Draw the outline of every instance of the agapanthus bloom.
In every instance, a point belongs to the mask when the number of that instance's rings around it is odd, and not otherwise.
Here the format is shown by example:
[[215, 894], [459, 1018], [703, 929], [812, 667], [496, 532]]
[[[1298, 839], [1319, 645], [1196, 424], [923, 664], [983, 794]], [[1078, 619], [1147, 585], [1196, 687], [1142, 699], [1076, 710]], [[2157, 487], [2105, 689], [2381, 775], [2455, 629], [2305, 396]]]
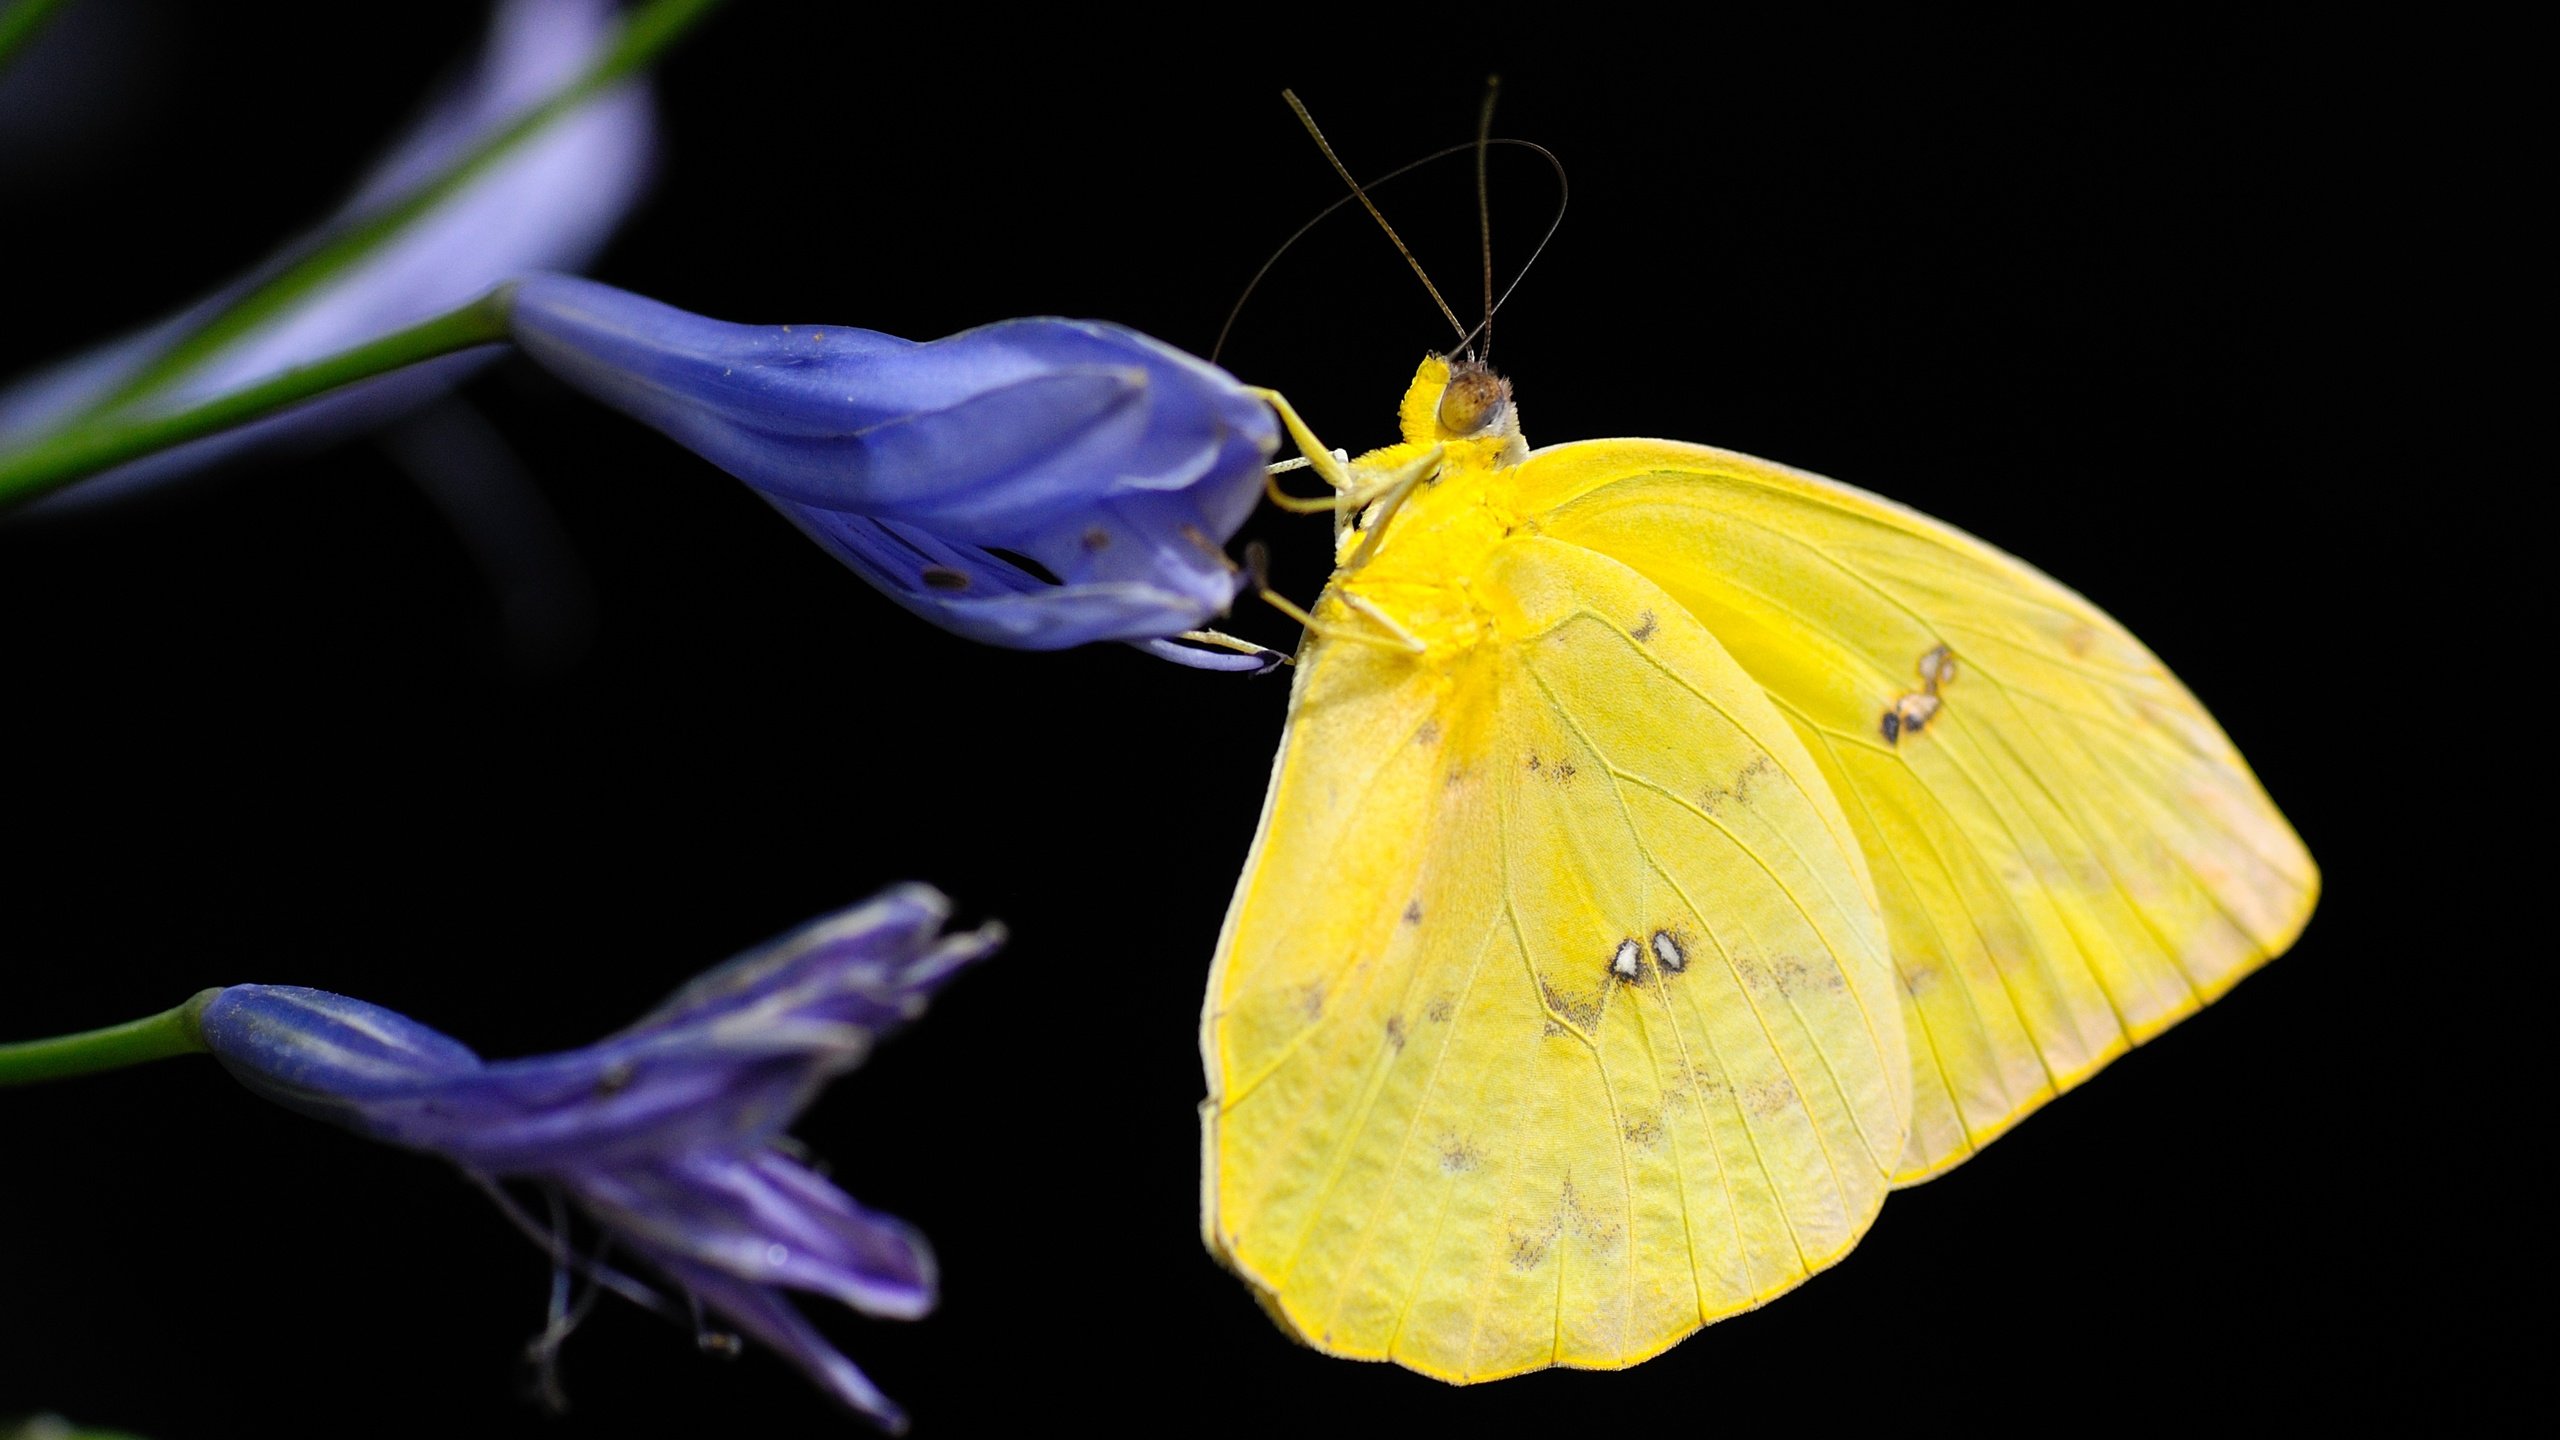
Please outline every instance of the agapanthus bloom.
[[997, 927], [944, 935], [949, 904], [931, 889], [909, 884], [793, 933], [704, 974], [630, 1028], [580, 1051], [489, 1063], [452, 1038], [380, 1006], [312, 989], [244, 984], [215, 992], [199, 1012], [203, 1042], [238, 1079], [269, 1099], [384, 1141], [440, 1155], [487, 1182], [522, 1180], [556, 1187], [595, 1220], [623, 1253], [635, 1254], [703, 1306], [790, 1358], [845, 1404], [893, 1429], [903, 1415], [782, 1296], [786, 1288], [826, 1295], [868, 1314], [910, 1319], [932, 1308], [937, 1281], [925, 1241], [902, 1221], [867, 1210], [783, 1148], [784, 1131], [829, 1079], [859, 1063], [879, 1036], [918, 1015], [944, 980], [1000, 943]]
[[1055, 649], [1102, 639], [1135, 642], [1167, 658], [1214, 668], [1263, 668], [1268, 658], [1195, 649], [1174, 640], [1227, 610], [1244, 579], [1221, 548], [1257, 503], [1279, 430], [1271, 408], [1221, 370], [1134, 331], [1105, 323], [1046, 318], [1005, 321], [925, 343], [835, 325], [740, 325], [706, 319], [624, 291], [568, 276], [532, 276], [514, 288], [509, 328], [525, 353], [591, 396], [661, 430], [752, 487], [832, 553], [905, 608], [972, 639], [1016, 648]]
[[[632, 80], [599, 94], [506, 152], [472, 180], [357, 262], [302, 295], [153, 394], [153, 406], [172, 407], [242, 388], [460, 306], [523, 270], [577, 268], [592, 258], [643, 192], [655, 150], [653, 108], [645, 81]], [[272, 277], [278, 267], [384, 212], [576, 76], [611, 37], [618, 18], [612, 0], [500, 0], [479, 62], [391, 146], [340, 212], [315, 231], [281, 248], [275, 259], [166, 321], [50, 369], [0, 393], [0, 443], [31, 439], [108, 400], [179, 340]], [[46, 503], [59, 506], [107, 497], [283, 439], [309, 440], [385, 421], [431, 397], [488, 356], [456, 355], [357, 385], [275, 417], [167, 451], [88, 480]]]

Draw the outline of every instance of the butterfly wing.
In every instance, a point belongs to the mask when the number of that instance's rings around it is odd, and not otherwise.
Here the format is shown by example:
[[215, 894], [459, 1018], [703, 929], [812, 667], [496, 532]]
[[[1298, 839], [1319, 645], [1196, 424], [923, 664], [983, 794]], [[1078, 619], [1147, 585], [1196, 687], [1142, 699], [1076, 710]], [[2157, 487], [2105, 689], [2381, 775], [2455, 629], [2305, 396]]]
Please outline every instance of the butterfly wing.
[[[2210, 715], [2149, 651], [2094, 605], [2025, 564], [1953, 528], [1853, 488], [1726, 451], [1654, 441], [1599, 441], [1539, 450], [1516, 471], [1519, 505], [1545, 535], [1598, 549], [1647, 575], [1717, 636], [1785, 712], [1849, 814], [1873, 876], [1905, 997], [1916, 1072], [1911, 1145], [1900, 1169], [1903, 1184], [1941, 1172], [2122, 1052], [2197, 1009], [2294, 941], [2316, 900], [2317, 874], [2305, 850]], [[1915, 667], [1939, 645], [1954, 657], [1953, 678], [1929, 701]], [[1891, 736], [1882, 717], [1904, 704]]]
[[1703, 1324], [1781, 1293], [1844, 1254], [1872, 1221], [1906, 1141], [1909, 1061], [1881, 924], [1849, 823], [1786, 719], [1703, 626], [1628, 567], [1569, 544], [1507, 541], [1471, 583], [1496, 633], [1450, 659], [1311, 640], [1256, 845], [1226, 922], [1204, 1012], [1204, 1235], [1292, 1332], [1317, 1348], [1467, 1382], [1558, 1364], [1612, 1369], [1647, 1358]]

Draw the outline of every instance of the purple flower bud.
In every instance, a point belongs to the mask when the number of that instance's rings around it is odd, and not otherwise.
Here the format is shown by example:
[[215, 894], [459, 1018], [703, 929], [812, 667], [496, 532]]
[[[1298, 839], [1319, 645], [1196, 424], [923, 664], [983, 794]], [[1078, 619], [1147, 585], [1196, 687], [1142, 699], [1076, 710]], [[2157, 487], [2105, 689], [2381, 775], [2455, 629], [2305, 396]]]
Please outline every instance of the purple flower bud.
[[748, 326], [709, 320], [621, 290], [565, 276], [534, 276], [515, 288], [510, 326], [523, 352], [591, 396], [657, 428], [756, 489], [809, 535], [906, 609], [974, 640], [1032, 650], [1119, 639], [1206, 668], [1267, 669], [1263, 658], [1186, 649], [1169, 639], [1226, 611], [1243, 579], [1221, 548], [1258, 502], [1279, 431], [1272, 410], [1224, 372], [1140, 334], [1111, 324], [1042, 318], [1006, 321], [926, 343], [836, 326]]
[[783, 1132], [828, 1079], [859, 1063], [877, 1038], [918, 1015], [943, 980], [1001, 943], [997, 927], [945, 936], [948, 902], [929, 888], [909, 884], [797, 931], [702, 975], [632, 1027], [582, 1050], [494, 1063], [416, 1021], [362, 1001], [299, 987], [240, 985], [217, 992], [200, 1013], [204, 1043], [245, 1086], [283, 1105], [387, 1142], [440, 1155], [485, 1181], [516, 1179], [552, 1184], [571, 1197], [626, 1250], [639, 1254], [697, 1301], [785, 1354], [848, 1406], [894, 1429], [901, 1414], [778, 1293], [787, 1287], [827, 1296], [869, 1314], [911, 1319], [931, 1309], [937, 1289], [932, 1255], [921, 1236], [899, 1220], [867, 1210], [780, 1148]]

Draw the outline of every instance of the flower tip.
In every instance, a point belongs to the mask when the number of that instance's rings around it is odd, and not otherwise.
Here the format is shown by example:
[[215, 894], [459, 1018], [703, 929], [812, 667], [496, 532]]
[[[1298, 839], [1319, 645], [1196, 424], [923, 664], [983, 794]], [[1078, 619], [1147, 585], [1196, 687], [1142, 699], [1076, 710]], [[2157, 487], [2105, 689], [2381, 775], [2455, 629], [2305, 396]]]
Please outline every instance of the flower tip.
[[1001, 921], [987, 920], [971, 931], [957, 933], [946, 937], [943, 943], [945, 947], [962, 955], [961, 963], [970, 963], [987, 956], [999, 949], [1010, 940], [1010, 930]]
[[1288, 662], [1285, 652], [1257, 645], [1242, 651], [1224, 648], [1224, 643], [1242, 643], [1223, 636], [1220, 649], [1193, 642], [1193, 635], [1178, 635], [1173, 637], [1133, 641], [1131, 645], [1158, 657], [1189, 668], [1255, 675], [1268, 674]]

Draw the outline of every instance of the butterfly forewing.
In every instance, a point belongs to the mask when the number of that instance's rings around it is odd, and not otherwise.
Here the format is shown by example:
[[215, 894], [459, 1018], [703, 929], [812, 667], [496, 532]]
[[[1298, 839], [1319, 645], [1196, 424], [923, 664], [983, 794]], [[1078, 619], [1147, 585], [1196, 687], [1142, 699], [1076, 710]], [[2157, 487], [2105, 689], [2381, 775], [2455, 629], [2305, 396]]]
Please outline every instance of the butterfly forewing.
[[[1911, 1021], [1916, 1095], [1905, 1183], [1953, 1165], [2040, 1104], [2208, 1001], [2294, 939], [2312, 907], [2318, 880], [2307, 854], [2217, 725], [2167, 669], [2114, 621], [2057, 582], [1969, 536], [1861, 491], [1724, 451], [1654, 441], [1602, 441], [1539, 450], [1516, 473], [1520, 501], [1546, 535], [1595, 548], [1645, 573], [1713, 632], [1782, 709], [1844, 805], [1873, 877]], [[1939, 654], [1950, 663], [1943, 685], [1926, 676]]]
[[1448, 1379], [1481, 1379], [1554, 1364], [1607, 1367], [1643, 1360], [1704, 1323], [1775, 1295], [1843, 1254], [1872, 1220], [1905, 1142], [1909, 1067], [1882, 928], [1849, 824], [1789, 723], [1698, 622], [1639, 574], [1587, 550], [1526, 538], [1496, 547], [1476, 587], [1495, 620], [1491, 639], [1429, 660], [1339, 642], [1310, 649], [1256, 851], [1230, 914], [1204, 1020], [1208, 1239], [1303, 1339], [1338, 1354], [1391, 1359]]

